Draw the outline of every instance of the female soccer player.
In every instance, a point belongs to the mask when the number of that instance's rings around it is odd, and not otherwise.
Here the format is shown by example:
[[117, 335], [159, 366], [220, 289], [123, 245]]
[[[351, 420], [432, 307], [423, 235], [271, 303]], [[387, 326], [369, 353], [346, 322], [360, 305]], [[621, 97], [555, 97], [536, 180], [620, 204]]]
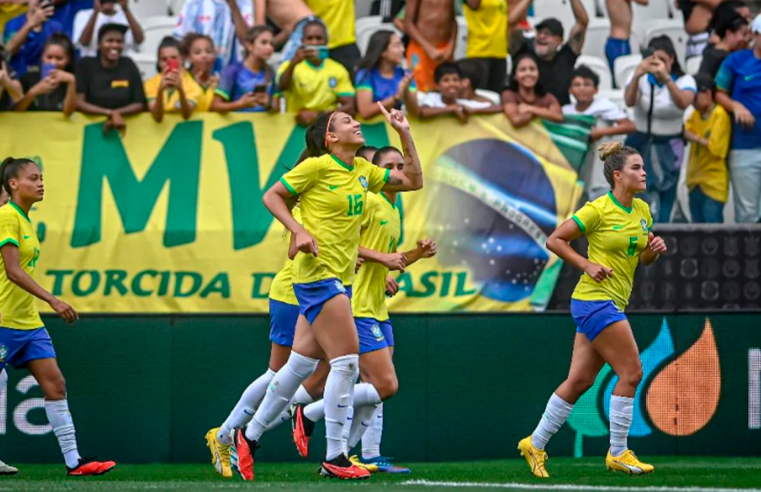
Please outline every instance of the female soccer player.
[[[286, 365], [272, 380], [269, 390], [248, 427], [237, 431], [234, 443], [241, 474], [247, 481], [254, 478], [254, 453], [261, 436], [268, 426], [286, 407], [299, 386], [314, 370], [321, 358], [329, 359], [331, 368], [325, 385], [327, 456], [320, 469], [322, 475], [347, 479], [366, 478], [369, 473], [352, 465], [343, 451], [342, 431], [353, 396], [354, 384], [359, 374], [358, 361], [359, 343], [350, 305], [351, 285], [354, 280], [361, 222], [368, 192], [417, 190], [423, 186], [422, 170], [406, 118], [396, 109], [390, 113], [383, 107], [383, 112], [391, 125], [398, 133], [410, 163], [402, 173], [383, 170], [356, 156], [356, 152], [365, 142], [359, 123], [346, 113], [338, 111], [323, 114], [307, 131], [307, 150], [312, 157], [287, 173], [264, 196], [264, 205], [293, 235], [293, 282], [300, 309], [293, 349]], [[294, 219], [286, 202], [299, 195], [303, 226]]]
[[[545, 445], [565, 422], [575, 403], [593, 384], [606, 361], [619, 377], [610, 401], [610, 449], [606, 458], [607, 469], [634, 474], [652, 473], [654, 466], [641, 462], [627, 446], [627, 438], [633, 415], [633, 400], [642, 376], [642, 369], [637, 345], [627, 318], [623, 311], [629, 300], [636, 268], [640, 260], [645, 264], [653, 263], [666, 249], [663, 239], [655, 236], [650, 230], [653, 221], [648, 205], [633, 196], [646, 190], [646, 174], [642, 157], [632, 148], [618, 142], [600, 145], [599, 156], [604, 162], [604, 174], [613, 191], [587, 204], [555, 230], [547, 241], [547, 247], [561, 258], [584, 272], [572, 296], [571, 312], [577, 328], [569, 375], [552, 396], [534, 433], [519, 442], [518, 448], [527, 461], [534, 476], [547, 479]], [[589, 244], [588, 259], [575, 252], [568, 243], [586, 233]]]
[[78, 452], [74, 425], [68, 406], [65, 382], [57, 363], [56, 356], [50, 337], [35, 306], [34, 296], [43, 300], [68, 323], [72, 323], [78, 319], [78, 314], [72, 307], [55, 297], [37, 284], [33, 278], [40, 255], [40, 245], [29, 217], [29, 212], [32, 206], [43, 199], [44, 191], [42, 172], [32, 160], [8, 157], [0, 166], [0, 184], [12, 197], [7, 206], [0, 207], [0, 259], [2, 263], [0, 270], [0, 312], [2, 316], [0, 327], [0, 371], [7, 363], [16, 368], [27, 367], [39, 384], [45, 398], [45, 409], [47, 417], [59, 442], [69, 476], [85, 476], [100, 475], [113, 469], [116, 464], [112, 461], [100, 462], [82, 459]]

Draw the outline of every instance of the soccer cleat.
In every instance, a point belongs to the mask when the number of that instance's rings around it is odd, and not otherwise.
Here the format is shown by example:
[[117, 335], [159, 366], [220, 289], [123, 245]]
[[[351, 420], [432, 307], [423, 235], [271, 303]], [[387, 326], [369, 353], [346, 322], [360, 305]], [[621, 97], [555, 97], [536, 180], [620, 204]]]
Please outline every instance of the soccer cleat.
[[86, 476], [95, 476], [102, 475], [112, 470], [116, 465], [114, 461], [99, 462], [89, 458], [80, 458], [79, 464], [74, 468], [67, 468], [67, 476], [74, 476], [82, 477]]
[[627, 450], [619, 456], [617, 457], [612, 456], [609, 449], [605, 461], [607, 469], [613, 471], [621, 471], [630, 475], [635, 475], [648, 474], [654, 472], [654, 467], [650, 464], [640, 461], [636, 456], [633, 451]]
[[518, 443], [518, 449], [526, 460], [530, 468], [531, 472], [535, 477], [542, 478], [549, 478], [549, 475], [545, 467], [545, 463], [548, 458], [547, 454], [544, 450], [540, 450], [533, 446], [531, 436], [525, 438]]
[[18, 469], [5, 463], [1, 461], [0, 462], [0, 476], [5, 476], [14, 475], [18, 473]]
[[371, 473], [375, 473], [378, 472], [378, 466], [374, 464], [366, 464], [361, 461], [356, 455], [352, 455], [354, 456], [349, 457], [349, 461], [354, 465], [358, 467], [366, 470]]
[[337, 478], [343, 480], [353, 480], [366, 479], [370, 477], [370, 472], [353, 464], [344, 453], [331, 460], [323, 462], [319, 470], [319, 474], [324, 477], [333, 478]]
[[314, 429], [314, 423], [310, 421], [304, 415], [304, 404], [295, 404], [290, 407], [290, 411], [292, 419], [293, 440], [299, 454], [303, 458], [307, 458], [309, 449], [308, 448], [311, 435]]
[[232, 470], [230, 460], [230, 451], [231, 445], [222, 444], [217, 437], [217, 433], [221, 429], [217, 428], [213, 428], [208, 431], [205, 437], [207, 442], [207, 446], [210, 450], [211, 454], [211, 461], [217, 473], [226, 478], [232, 478]]
[[249, 440], [245, 435], [245, 428], [240, 428], [235, 431], [231, 453], [231, 463], [235, 464], [235, 469], [245, 481], [253, 481], [255, 477], [254, 470], [254, 461], [255, 452], [259, 447], [257, 442]]
[[392, 458], [381, 456], [368, 459], [362, 458], [361, 462], [366, 465], [375, 465], [377, 468], [377, 473], [385, 473], [404, 474], [411, 473], [409, 468], [395, 466], [390, 460], [394, 458]]

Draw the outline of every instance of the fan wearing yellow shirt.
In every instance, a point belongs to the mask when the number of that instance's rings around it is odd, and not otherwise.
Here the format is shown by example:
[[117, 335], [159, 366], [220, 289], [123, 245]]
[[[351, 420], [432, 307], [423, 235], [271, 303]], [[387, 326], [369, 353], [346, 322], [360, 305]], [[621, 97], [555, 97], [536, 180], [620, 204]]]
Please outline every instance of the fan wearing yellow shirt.
[[507, 0], [465, 0], [463, 9], [468, 28], [466, 55], [468, 59], [478, 60], [483, 76], [483, 84], [476, 89], [486, 89], [499, 93], [504, 89], [507, 67], [508, 41], [507, 37], [508, 23], [508, 9]]
[[210, 36], [197, 33], [189, 33], [183, 38], [182, 45], [182, 55], [189, 63], [188, 73], [190, 74], [196, 86], [196, 91], [201, 94], [194, 112], [209, 112], [215, 96], [215, 91], [218, 84], [218, 79], [213, 73], [216, 56], [213, 40]]
[[324, 21], [330, 34], [330, 41], [328, 45], [330, 58], [340, 63], [349, 73], [353, 73], [361, 57], [359, 49], [356, 44], [355, 21], [355, 2], [343, 0], [305, 0], [305, 2], [315, 15]]
[[145, 93], [148, 100], [148, 108], [156, 122], [162, 122], [165, 113], [180, 113], [184, 119], [189, 119], [202, 95], [198, 85], [190, 74], [182, 66], [182, 59], [180, 42], [171, 37], [164, 37], [158, 49], [158, 67], [159, 74], [145, 82]]
[[[409, 163], [402, 173], [383, 170], [356, 156], [357, 150], [365, 143], [360, 124], [347, 113], [336, 111], [321, 115], [306, 131], [307, 148], [302, 162], [265, 193], [263, 201], [267, 209], [294, 235], [289, 256], [294, 258], [292, 273], [294, 288], [300, 307], [293, 348], [285, 367], [276, 374], [249, 427], [236, 431], [232, 452], [237, 456], [239, 472], [245, 480], [254, 480], [254, 453], [265, 430], [286, 407], [300, 385], [314, 371], [321, 358], [330, 361], [330, 369], [324, 392], [326, 420], [327, 456], [320, 469], [321, 475], [343, 479], [368, 478], [369, 472], [353, 465], [344, 452], [342, 433], [352, 401], [354, 384], [359, 374], [359, 342], [350, 304], [351, 286], [354, 281], [362, 219], [368, 192], [417, 190], [423, 187], [422, 170], [406, 118], [396, 109], [390, 113], [383, 108], [383, 112], [390, 124], [398, 133]], [[294, 219], [288, 204], [295, 196], [299, 197], [303, 225]]]
[[[653, 220], [647, 203], [633, 195], [646, 191], [647, 178], [642, 158], [635, 149], [617, 142], [600, 145], [600, 157], [604, 162], [604, 174], [612, 191], [588, 203], [553, 232], [547, 242], [547, 248], [563, 260], [584, 272], [572, 296], [571, 313], [577, 327], [569, 376], [554, 392], [534, 433], [519, 442], [518, 447], [535, 477], [547, 478], [545, 445], [565, 422], [579, 398], [591, 387], [604, 364], [608, 363], [618, 377], [610, 402], [610, 446], [605, 462], [607, 469], [636, 475], [651, 473], [655, 467], [639, 460], [627, 446], [627, 439], [633, 416], [634, 397], [642, 376], [642, 368], [637, 345], [624, 310], [629, 301], [638, 263], [651, 264], [667, 250], [664, 240], [650, 232]], [[586, 234], [589, 243], [588, 258], [576, 253], [568, 243]]]
[[65, 381], [57, 363], [55, 349], [35, 305], [35, 297], [47, 302], [54, 311], [68, 323], [78, 320], [78, 314], [73, 308], [41, 287], [34, 279], [40, 256], [40, 244], [28, 214], [34, 204], [43, 200], [44, 192], [42, 173], [37, 164], [28, 159], [16, 159], [9, 156], [0, 166], [0, 184], [12, 198], [8, 204], [0, 208], [0, 312], [2, 316], [0, 323], [0, 372], [9, 364], [16, 369], [27, 368], [39, 384], [45, 399], [44, 406], [47, 417], [58, 440], [66, 464], [68, 476], [87, 476], [100, 475], [114, 469], [114, 461], [100, 462], [82, 459], [78, 452], [74, 423], [67, 402]]
[[334, 110], [352, 115], [355, 113], [355, 91], [349, 73], [340, 63], [328, 58], [328, 35], [324, 24], [317, 18], [306, 23], [303, 30], [302, 45], [291, 60], [283, 63], [278, 71], [276, 82], [279, 92], [285, 97], [287, 110], [297, 114], [297, 122], [306, 127], [315, 122], [321, 113]]

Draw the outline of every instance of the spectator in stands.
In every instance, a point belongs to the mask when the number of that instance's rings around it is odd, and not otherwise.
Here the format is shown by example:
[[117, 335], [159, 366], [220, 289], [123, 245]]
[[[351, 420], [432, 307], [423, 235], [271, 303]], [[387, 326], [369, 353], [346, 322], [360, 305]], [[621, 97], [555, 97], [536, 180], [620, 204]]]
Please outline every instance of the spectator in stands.
[[460, 70], [461, 88], [459, 102], [469, 114], [490, 114], [502, 112], [499, 93], [487, 90], [480, 89], [483, 94], [487, 94], [492, 97], [487, 97], [476, 92], [481, 85], [484, 78], [484, 66], [480, 60], [468, 58], [456, 62]]
[[645, 57], [626, 82], [625, 99], [627, 106], [634, 107], [634, 120], [637, 131], [626, 139], [626, 144], [638, 150], [643, 157], [647, 171], [648, 185], [646, 199], [650, 204], [655, 222], [669, 222], [676, 197], [676, 187], [684, 150], [682, 131], [684, 111], [693, 101], [696, 88], [694, 77], [684, 74], [678, 61], [673, 44], [667, 35], [654, 37], [648, 44], [649, 56], [645, 51]]
[[445, 61], [452, 59], [455, 48], [457, 35], [457, 25], [455, 15], [455, 0], [408, 0], [405, 15], [404, 32], [411, 38], [407, 50], [407, 64], [413, 74], [418, 90], [425, 92], [431, 91], [434, 87], [434, 72], [436, 67]]
[[563, 106], [562, 111], [564, 115], [587, 115], [595, 117], [596, 124], [591, 131], [591, 140], [596, 141], [604, 137], [629, 134], [636, 131], [635, 125], [628, 117], [624, 110], [608, 98], [598, 97], [599, 83], [599, 77], [595, 72], [585, 65], [581, 65], [574, 70], [570, 91], [576, 102]]
[[525, 39], [524, 30], [528, 27], [528, 23], [527, 19], [530, 8], [531, 9], [533, 0], [510, 0], [508, 4], [508, 49], [509, 53], [517, 55], [519, 50], [525, 46]]
[[124, 130], [126, 126], [123, 117], [144, 111], [145, 107], [145, 94], [140, 73], [134, 62], [129, 58], [122, 56], [126, 26], [119, 24], [106, 24], [100, 28], [98, 35], [98, 57], [88, 57], [79, 61], [76, 71], [77, 87], [77, 109], [84, 113], [107, 116], [104, 126], [104, 134], [113, 129]]
[[25, 94], [23, 98], [15, 106], [15, 111], [62, 111], [67, 118], [76, 110], [76, 82], [74, 74], [75, 53], [72, 41], [64, 33], [56, 33], [49, 38], [44, 46], [41, 63], [42, 70], [38, 72], [29, 72], [20, 78]]
[[350, 74], [353, 74], [361, 56], [360, 52], [356, 44], [355, 23], [355, 2], [342, 0], [305, 0], [307, 5], [314, 13], [326, 23], [329, 35], [329, 42], [328, 46], [330, 58], [342, 64]]
[[[567, 43], [563, 44], [564, 34], [564, 29], [561, 22], [553, 17], [544, 20], [535, 26], [536, 38], [534, 42], [533, 51], [536, 55], [542, 86], [547, 92], [551, 94], [563, 105], [570, 103], [569, 94], [569, 88], [575, 64], [584, 44], [589, 18], [581, 0], [571, 0], [571, 4], [576, 21], [572, 29]], [[527, 42], [523, 48], [518, 50], [518, 55], [529, 48]]]
[[510, 78], [508, 88], [502, 95], [502, 101], [504, 113], [514, 127], [519, 128], [528, 124], [536, 117], [556, 122], [563, 122], [563, 116], [560, 104], [554, 95], [545, 89], [537, 58], [533, 53], [525, 52], [516, 57], [513, 63], [513, 68]]
[[369, 119], [382, 113], [376, 102], [380, 101], [387, 110], [400, 109], [404, 103], [412, 114], [416, 114], [417, 106], [417, 89], [411, 73], [401, 68], [404, 60], [404, 47], [401, 37], [392, 31], [384, 30], [374, 33], [370, 39], [366, 55], [360, 62], [355, 80], [357, 91], [357, 105], [359, 114], [364, 118]]
[[0, 0], [0, 40], [4, 39], [4, 34], [3, 36], [5, 26], [8, 21], [27, 12], [28, 6], [27, 0]]
[[703, 52], [699, 72], [708, 74], [712, 77], [715, 77], [724, 59], [731, 53], [747, 48], [750, 40], [750, 31], [748, 21], [732, 9], [730, 16], [720, 21], [715, 32], [720, 39], [716, 44], [709, 44]]
[[23, 90], [19, 81], [14, 78], [15, 75], [7, 64], [4, 45], [0, 44], [0, 111], [6, 111], [12, 109], [15, 104], [23, 98]]
[[726, 159], [729, 150], [731, 122], [729, 115], [724, 108], [714, 103], [715, 84], [711, 75], [700, 73], [695, 76], [697, 91], [693, 105], [695, 110], [685, 124], [684, 135], [686, 140], [692, 143], [687, 170], [686, 183], [689, 190], [689, 204], [693, 223], [722, 223], [724, 206], [728, 198], [729, 179]]
[[436, 67], [434, 75], [436, 91], [421, 94], [419, 101], [419, 116], [424, 119], [445, 116], [455, 116], [462, 124], [467, 123], [469, 115], [467, 111], [462, 104], [458, 101], [461, 91], [461, 76], [459, 68], [457, 64], [453, 62], [444, 62]]
[[129, 28], [125, 36], [125, 49], [128, 54], [134, 52], [144, 40], [144, 31], [129, 7], [129, 0], [94, 0], [93, 8], [79, 11], [74, 18], [73, 37], [80, 51], [80, 57], [96, 56], [97, 50], [95, 36], [102, 25], [112, 23], [125, 25]]
[[297, 123], [307, 126], [315, 121], [322, 112], [335, 110], [345, 112], [351, 115], [355, 114], [355, 91], [349, 74], [341, 64], [329, 58], [327, 48], [328, 34], [324, 23], [316, 19], [308, 22], [303, 29], [303, 43], [291, 60], [282, 64], [278, 72], [277, 83], [279, 90], [285, 95], [287, 111], [297, 112]]
[[507, 32], [508, 28], [508, 7], [507, 0], [465, 0], [464, 12], [468, 27], [468, 31], [466, 57], [477, 61], [481, 64], [484, 75], [476, 89], [487, 89], [498, 93], [504, 88], [507, 71], [507, 64], [506, 60], [508, 52]]
[[6, 23], [4, 35], [7, 51], [11, 56], [10, 65], [19, 77], [24, 75], [28, 70], [40, 70], [39, 63], [45, 43], [50, 36], [55, 33], [63, 32], [62, 24], [50, 19], [54, 12], [53, 2], [49, 0], [29, 0], [29, 9], [26, 14], [17, 17]]
[[180, 43], [172, 37], [165, 37], [159, 45], [158, 52], [157, 75], [145, 82], [144, 90], [148, 104], [148, 108], [156, 122], [162, 122], [165, 113], [180, 113], [184, 119], [188, 119], [197, 105], [201, 95], [199, 88], [190, 75], [183, 67]]
[[[685, 22], [685, 29], [689, 36], [686, 52], [686, 57], [700, 56], [708, 44], [712, 40], [711, 31], [716, 31], [718, 19], [725, 17], [731, 11], [736, 11], [750, 23], [752, 19], [747, 3], [743, 0], [678, 0], [677, 5], [682, 10]], [[719, 39], [713, 39], [714, 44]]]
[[189, 65], [188, 71], [201, 94], [195, 112], [209, 112], [214, 99], [216, 90], [219, 80], [213, 73], [213, 70], [216, 58], [213, 41], [209, 36], [195, 33], [190, 33], [183, 38], [182, 49], [183, 57], [188, 61]]
[[271, 96], [273, 92], [274, 73], [267, 63], [274, 51], [272, 30], [267, 26], [258, 26], [251, 28], [245, 39], [246, 57], [243, 63], [234, 63], [228, 66], [223, 72], [210, 111], [225, 113], [230, 111], [251, 112], [265, 112], [271, 108]]
[[716, 77], [718, 91], [716, 97], [719, 104], [734, 115], [729, 161], [729, 167], [734, 197], [735, 219], [738, 223], [758, 222], [761, 217], [761, 160], [758, 155], [761, 148], [761, 96], [761, 14], [754, 19], [751, 25], [753, 36], [753, 48], [730, 54], [723, 62]]
[[633, 15], [632, 6], [632, 1], [640, 5], [648, 6], [649, 0], [606, 0], [607, 11], [611, 26], [610, 33], [605, 46], [605, 53], [610, 69], [611, 73], [614, 73], [614, 63], [615, 59], [622, 56], [626, 56], [631, 54], [630, 36], [631, 35]]

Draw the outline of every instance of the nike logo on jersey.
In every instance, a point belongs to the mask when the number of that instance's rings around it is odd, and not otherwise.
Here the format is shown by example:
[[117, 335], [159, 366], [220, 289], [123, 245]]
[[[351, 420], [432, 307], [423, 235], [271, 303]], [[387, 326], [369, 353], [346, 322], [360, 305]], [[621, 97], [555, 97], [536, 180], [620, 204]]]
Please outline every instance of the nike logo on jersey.
[[623, 228], [625, 226], [623, 225], [615, 225], [611, 228], [614, 230], [619, 230]]
[[341, 185], [330, 185], [329, 187], [330, 191], [333, 191], [339, 187]]
[[344, 405], [338, 404], [338, 408], [346, 408], [350, 405]]
[[381, 220], [380, 223], [381, 226], [383, 226], [389, 223], [389, 221], [385, 221]]
[[25, 240], [30, 238], [32, 236], [28, 235], [24, 235], [23, 238], [24, 240], [25, 238]]

